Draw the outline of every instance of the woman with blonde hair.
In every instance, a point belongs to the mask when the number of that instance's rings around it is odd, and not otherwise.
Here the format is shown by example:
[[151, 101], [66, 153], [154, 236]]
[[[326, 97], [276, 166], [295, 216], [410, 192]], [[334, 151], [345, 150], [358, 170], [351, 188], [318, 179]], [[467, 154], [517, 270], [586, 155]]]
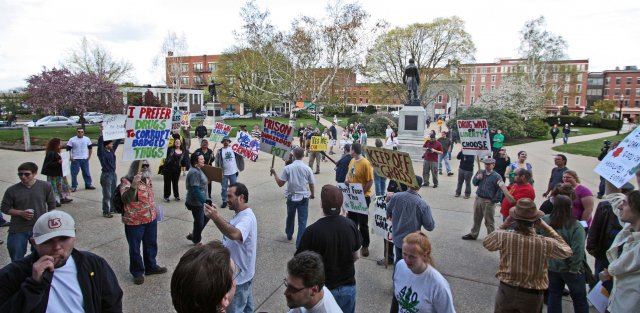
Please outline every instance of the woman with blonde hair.
[[566, 170], [562, 177], [563, 183], [571, 185], [575, 192], [576, 196], [572, 204], [572, 213], [575, 218], [580, 221], [585, 221], [589, 225], [591, 222], [595, 199], [592, 192], [586, 187], [580, 184], [580, 180], [575, 170]]
[[403, 239], [402, 258], [396, 265], [393, 278], [394, 292], [394, 296], [392, 300], [391, 312], [404, 312], [410, 310], [416, 312], [435, 312], [439, 313], [446, 312], [455, 312], [450, 286], [446, 280], [433, 266], [433, 260], [431, 256], [432, 247], [427, 235], [419, 231], [409, 234]]

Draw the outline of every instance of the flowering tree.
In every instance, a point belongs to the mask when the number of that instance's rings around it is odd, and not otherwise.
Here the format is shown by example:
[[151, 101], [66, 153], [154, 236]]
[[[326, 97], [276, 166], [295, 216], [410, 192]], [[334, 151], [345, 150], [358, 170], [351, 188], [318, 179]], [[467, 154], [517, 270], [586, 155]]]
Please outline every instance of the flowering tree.
[[102, 79], [95, 74], [91, 73], [82, 73], [74, 74], [66, 69], [56, 69], [48, 70], [45, 68], [39, 75], [33, 75], [27, 79], [28, 86], [27, 91], [30, 97], [27, 102], [31, 106], [34, 111], [40, 111], [46, 114], [59, 114], [62, 110], [74, 111], [81, 116], [86, 112], [91, 111], [96, 111], [106, 113], [122, 113], [123, 109], [122, 102], [116, 85], [106, 80]]
[[147, 90], [144, 94], [144, 105], [147, 106], [152, 106], [157, 107], [161, 106], [159, 98], [153, 94], [153, 93], [151, 90], [147, 89]]

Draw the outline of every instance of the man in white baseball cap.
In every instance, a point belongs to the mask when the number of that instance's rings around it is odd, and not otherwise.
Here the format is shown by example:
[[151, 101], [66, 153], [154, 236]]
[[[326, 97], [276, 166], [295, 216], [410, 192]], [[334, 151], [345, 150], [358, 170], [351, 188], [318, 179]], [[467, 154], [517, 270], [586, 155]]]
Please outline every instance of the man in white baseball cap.
[[123, 294], [113, 270], [104, 259], [92, 253], [74, 249], [76, 233], [74, 219], [66, 212], [56, 210], [44, 214], [38, 218], [33, 228], [31, 243], [35, 248], [35, 252], [6, 266], [0, 270], [0, 303], [0, 312], [28, 311], [33, 312], [122, 312], [122, 298]]

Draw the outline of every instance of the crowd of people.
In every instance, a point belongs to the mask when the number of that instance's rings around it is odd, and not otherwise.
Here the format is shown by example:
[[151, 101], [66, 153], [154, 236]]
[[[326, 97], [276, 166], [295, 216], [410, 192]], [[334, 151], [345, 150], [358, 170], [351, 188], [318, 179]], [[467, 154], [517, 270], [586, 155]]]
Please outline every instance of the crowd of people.
[[[591, 190], [582, 184], [577, 172], [568, 168], [566, 155], [553, 155], [554, 164], [542, 199], [535, 200], [533, 166], [527, 160], [527, 151], [519, 151], [514, 161], [507, 155], [501, 130], [492, 135], [491, 154], [480, 161], [484, 167], [475, 171], [476, 157], [460, 151], [457, 183], [452, 195], [469, 199], [475, 185], [472, 227], [462, 240], [478, 240], [483, 219], [487, 231], [482, 243], [488, 251], [499, 251], [498, 290], [495, 300], [495, 312], [541, 312], [545, 302], [549, 312], [561, 312], [561, 300], [566, 286], [576, 312], [588, 312], [587, 291], [599, 279], [610, 292], [609, 312], [629, 312], [629, 308], [638, 307], [640, 298], [640, 194], [630, 183], [617, 190], [609, 184], [606, 198], [597, 205]], [[320, 160], [326, 157], [335, 163], [335, 183], [362, 185], [367, 209], [377, 196], [384, 198], [387, 219], [393, 224], [393, 242], [382, 240], [384, 255], [377, 265], [394, 264], [391, 312], [455, 312], [453, 294], [445, 277], [434, 266], [432, 243], [426, 232], [436, 229], [431, 205], [419, 194], [422, 187], [438, 188], [440, 175], [455, 176], [449, 161], [456, 141], [449, 132], [430, 133], [424, 144], [422, 176], [415, 176], [416, 186], [409, 186], [378, 174], [363, 152], [368, 140], [364, 125], [357, 123], [348, 126], [339, 140], [336, 122], [323, 130], [302, 125], [298, 130], [298, 145], [291, 150], [291, 159], [280, 173], [271, 167], [270, 171], [278, 187], [283, 187], [287, 213], [284, 233], [289, 241], [296, 235], [294, 255], [288, 260], [284, 282], [286, 303], [292, 312], [356, 312], [357, 286], [355, 276], [357, 259], [370, 256], [369, 215], [343, 211], [343, 193], [334, 183], [321, 186], [319, 196], [323, 216], [307, 227], [309, 202], [316, 197], [316, 177], [320, 172]], [[78, 189], [77, 175], [82, 171], [86, 189], [94, 189], [89, 171], [92, 145], [80, 127], [67, 144], [71, 165], [71, 186], [62, 173], [61, 139], [53, 138], [48, 144], [41, 173], [47, 176], [46, 181], [37, 180], [38, 165], [27, 161], [18, 167], [19, 182], [5, 190], [1, 208], [3, 213], [11, 216], [7, 246], [12, 263], [0, 270], [0, 312], [30, 311], [122, 312], [123, 292], [110, 265], [98, 255], [75, 249], [76, 231], [74, 217], [55, 208], [71, 202], [70, 195]], [[197, 127], [195, 131], [200, 147], [191, 153], [187, 143], [191, 137], [174, 131], [167, 154], [157, 172], [164, 177], [163, 200], [169, 203], [172, 190], [175, 201], [181, 201], [178, 183], [182, 172], [186, 172], [184, 205], [193, 215], [193, 228], [186, 238], [194, 245], [180, 259], [171, 276], [171, 298], [176, 312], [254, 312], [253, 292], [257, 258], [258, 221], [249, 203], [249, 188], [238, 180], [245, 161], [230, 148], [231, 139], [224, 136], [217, 151], [210, 150], [208, 141]], [[134, 285], [144, 284], [146, 276], [170, 272], [158, 260], [158, 222], [164, 217], [153, 190], [153, 171], [148, 160], [132, 161], [126, 175], [117, 180], [115, 153], [120, 143], [99, 137], [97, 155], [101, 164], [102, 214], [107, 219], [120, 212], [129, 251], [129, 269]], [[201, 169], [212, 164], [222, 169], [220, 207], [213, 200], [211, 182]], [[398, 149], [396, 132], [389, 125], [384, 139], [375, 139], [375, 147]], [[329, 153], [309, 151], [312, 136], [327, 137]], [[203, 239], [202, 232], [210, 220], [223, 236], [221, 241]], [[235, 213], [228, 221], [218, 210], [227, 207]], [[586, 252], [595, 257], [594, 271], [586, 260]], [[499, 204], [501, 221], [495, 222], [495, 204]], [[342, 152], [337, 162], [326, 156]], [[540, 185], [545, 173], [536, 173]]]

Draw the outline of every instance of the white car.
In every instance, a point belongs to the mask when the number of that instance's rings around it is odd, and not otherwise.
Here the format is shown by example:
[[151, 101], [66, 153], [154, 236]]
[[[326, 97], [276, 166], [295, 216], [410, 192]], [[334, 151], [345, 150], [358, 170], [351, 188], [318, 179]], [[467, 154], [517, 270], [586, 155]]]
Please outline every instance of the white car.
[[95, 112], [86, 112], [84, 115], [85, 121], [88, 123], [94, 124], [96, 123], [100, 123], [102, 122], [104, 118], [104, 114]]
[[77, 123], [71, 119], [63, 116], [47, 116], [42, 118], [35, 122], [29, 122], [27, 125], [30, 127], [54, 126], [63, 126], [65, 125], [70, 126], [77, 125]]
[[239, 114], [230, 112], [228, 112], [221, 116], [222, 119], [228, 119], [241, 118], [241, 116]]

